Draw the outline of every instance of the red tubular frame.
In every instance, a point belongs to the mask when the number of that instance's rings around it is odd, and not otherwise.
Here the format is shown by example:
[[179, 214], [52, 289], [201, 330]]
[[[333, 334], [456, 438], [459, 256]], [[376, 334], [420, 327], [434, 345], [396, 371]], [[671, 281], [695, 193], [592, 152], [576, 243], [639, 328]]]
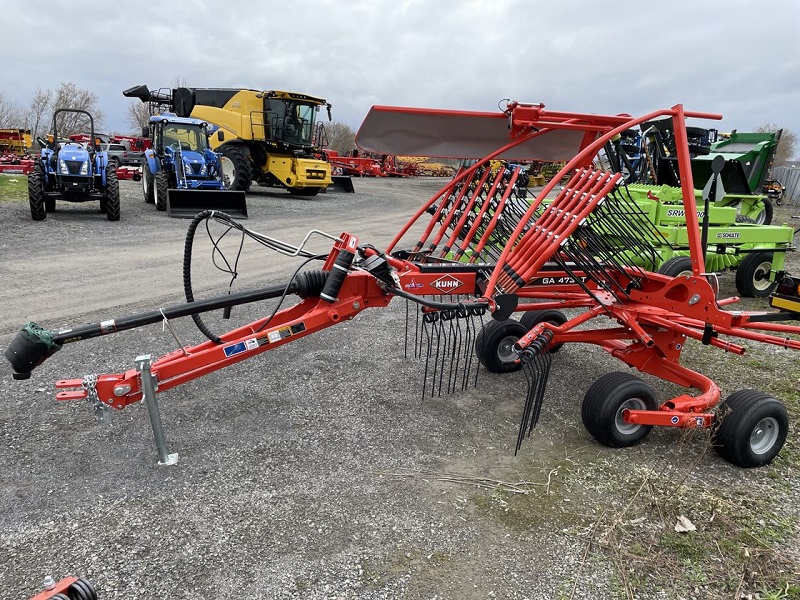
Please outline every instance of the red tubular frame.
[[[707, 333], [712, 332], [800, 350], [800, 342], [755, 330], [800, 334], [800, 327], [749, 321], [759, 313], [729, 313], [720, 308], [738, 299], [717, 300], [711, 286], [701, 274], [705, 271], [685, 127], [685, 118], [720, 119], [721, 115], [685, 111], [681, 105], [635, 118], [545, 111], [543, 106], [511, 103], [504, 115], [486, 113], [487, 118], [509, 118], [509, 142], [456, 177], [420, 207], [389, 244], [385, 255], [367, 247], [361, 249], [364, 257], [382, 256], [395, 271], [402, 292], [418, 295], [470, 294], [495, 311], [494, 297], [512, 292], [538, 302], [518, 306], [519, 311], [577, 307], [586, 310], [562, 325], [539, 324], [517, 342], [520, 350], [527, 346], [546, 328], [553, 333], [551, 344], [586, 343], [597, 345], [619, 360], [639, 370], [699, 392], [697, 396], [682, 395], [663, 403], [658, 410], [627, 410], [624, 417], [627, 422], [661, 426], [710, 427], [714, 417], [708, 411], [719, 402], [720, 389], [708, 378], [678, 363], [686, 338], [697, 339], [728, 352], [741, 355], [745, 348]], [[568, 282], [545, 286], [530, 283], [550, 273], [570, 277], [564, 270], [546, 270], [566, 239], [617, 184], [621, 176], [588, 169], [594, 157], [607, 141], [629, 128], [666, 115], [673, 120], [692, 265], [692, 276], [675, 278], [645, 272], [609, 274], [623, 290], [634, 276], [640, 284], [619, 298], [600, 290], [589, 280], [582, 286]], [[488, 207], [480, 206], [475, 224], [465, 233], [468, 209], [455, 224], [455, 210], [442, 219], [446, 201], [460, 183], [464, 184], [449, 207], [466, 201], [469, 210], [477, 205], [479, 190], [467, 197], [469, 184], [478, 169], [516, 146], [559, 129], [584, 131], [579, 151], [533, 200], [513, 231], [487, 281], [480, 282], [476, 271], [465, 264], [426, 270], [424, 264], [391, 256], [406, 234], [439, 202], [412, 253], [433, 253], [452, 227], [443, 255], [452, 249], [463, 232], [465, 236], [456, 251], [460, 255], [473, 251], [470, 261], [475, 261], [495, 229], [511, 187], [504, 191], [499, 205], [479, 239], [475, 239]], [[223, 345], [211, 342], [176, 350], [156, 360], [151, 367], [160, 392], [354, 317], [365, 308], [387, 306], [394, 295], [367, 271], [349, 271], [334, 303], [311, 297], [277, 313], [272, 320], [262, 319], [223, 335]], [[142, 399], [139, 370], [130, 370], [119, 375], [101, 375], [95, 387], [100, 401], [118, 409]], [[345, 245], [354, 252], [355, 238], [343, 233], [323, 267], [329, 271]], [[574, 175], [534, 222], [533, 215], [566, 174]], [[577, 328], [602, 315], [618, 323], [612, 328], [582, 329]], [[59, 392], [58, 399], [86, 398], [86, 390]], [[61, 389], [79, 387], [83, 380], [66, 380], [56, 383]], [[501, 172], [493, 181], [489, 197], [501, 186]], [[478, 183], [481, 190], [489, 177], [488, 167]]]

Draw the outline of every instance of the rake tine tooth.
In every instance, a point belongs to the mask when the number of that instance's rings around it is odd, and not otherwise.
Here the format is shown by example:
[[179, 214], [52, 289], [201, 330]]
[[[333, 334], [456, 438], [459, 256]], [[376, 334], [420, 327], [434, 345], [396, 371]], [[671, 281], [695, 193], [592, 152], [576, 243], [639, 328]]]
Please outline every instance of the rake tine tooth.
[[421, 339], [424, 335], [428, 340], [428, 349], [425, 358], [425, 363], [422, 390], [422, 400], [424, 400], [427, 386], [429, 367], [429, 362], [432, 351], [432, 336], [429, 334], [426, 321], [422, 319], [422, 332]]
[[410, 314], [409, 315], [410, 307], [410, 301], [406, 299], [405, 304], [405, 320], [404, 343], [404, 359], [408, 359], [409, 328], [409, 324]]
[[522, 370], [525, 376], [527, 385], [525, 402], [520, 423], [515, 449], [515, 457], [521, 447], [524, 438], [532, 404], [532, 390], [535, 383], [535, 375], [532, 373], [531, 368], [527, 363], [523, 362], [522, 366]]

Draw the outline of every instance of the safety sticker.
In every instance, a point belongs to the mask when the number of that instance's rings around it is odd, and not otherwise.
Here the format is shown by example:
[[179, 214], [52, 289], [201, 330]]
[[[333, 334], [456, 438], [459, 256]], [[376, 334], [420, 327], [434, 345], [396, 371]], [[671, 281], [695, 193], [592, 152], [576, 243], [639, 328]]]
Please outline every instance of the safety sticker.
[[269, 332], [267, 337], [269, 342], [275, 343], [292, 336], [302, 332], [306, 330], [304, 322], [301, 322], [290, 326], [286, 326]]
[[223, 348], [226, 357], [230, 357], [246, 351], [258, 348], [259, 342], [257, 338], [251, 338]]

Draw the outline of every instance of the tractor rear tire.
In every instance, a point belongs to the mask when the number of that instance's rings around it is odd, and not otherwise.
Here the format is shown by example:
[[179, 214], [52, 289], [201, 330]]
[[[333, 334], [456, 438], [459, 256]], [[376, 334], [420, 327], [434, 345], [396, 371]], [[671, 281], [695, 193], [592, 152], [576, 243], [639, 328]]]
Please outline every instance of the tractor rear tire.
[[789, 427], [788, 414], [783, 404], [775, 398], [755, 390], [743, 390], [732, 394], [720, 404], [715, 422], [712, 427], [712, 442], [717, 453], [730, 463], [745, 468], [759, 467], [772, 461], [784, 445]]
[[517, 356], [513, 349], [513, 344], [528, 332], [527, 328], [518, 321], [511, 319], [500, 321], [492, 319], [486, 323], [476, 337], [475, 347], [478, 358], [488, 371], [494, 373], [506, 373], [516, 371], [521, 368], [521, 363], [516, 360]]
[[28, 181], [29, 201], [32, 219], [38, 221], [46, 219], [46, 212], [43, 186], [41, 165], [36, 163], [33, 170], [28, 174]]
[[248, 157], [244, 151], [237, 144], [224, 144], [216, 150], [229, 160], [233, 166], [234, 172], [230, 180], [231, 184], [229, 190], [237, 190], [246, 191], [251, 187], [253, 175], [252, 166]]
[[166, 211], [168, 199], [169, 181], [166, 172], [161, 170], [154, 174], [154, 200], [158, 211]]
[[142, 186], [144, 199], [145, 203], [151, 204], [155, 204], [154, 182], [154, 178], [149, 168], [148, 163], [144, 160], [142, 167]]
[[[547, 322], [557, 326], [563, 325], [568, 320], [562, 311], [555, 309], [549, 309], [545, 310], [525, 311], [520, 318], [520, 323], [529, 330], [540, 323]], [[549, 347], [549, 352], [556, 352], [562, 348], [564, 344], [554, 344]]]
[[105, 209], [106, 215], [108, 221], [120, 221], [121, 209], [119, 182], [116, 170], [116, 165], [109, 163], [106, 168], [106, 187], [102, 205]]
[[737, 290], [741, 296], [762, 298], [767, 297], [774, 291], [778, 282], [768, 280], [772, 268], [773, 256], [772, 252], [761, 251], [747, 254], [737, 268], [735, 281]]
[[640, 378], [625, 372], [613, 372], [605, 375], [596, 381], [585, 394], [581, 412], [583, 424], [589, 433], [601, 444], [615, 448], [630, 447], [642, 441], [651, 431], [652, 426], [627, 423], [623, 420], [624, 410], [657, 410], [658, 404], [655, 393], [651, 387]]

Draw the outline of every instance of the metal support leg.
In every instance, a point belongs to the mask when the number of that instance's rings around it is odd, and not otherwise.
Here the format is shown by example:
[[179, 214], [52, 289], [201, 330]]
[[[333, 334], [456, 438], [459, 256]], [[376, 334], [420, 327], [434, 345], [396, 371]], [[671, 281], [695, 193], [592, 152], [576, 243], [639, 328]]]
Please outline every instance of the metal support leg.
[[166, 441], [157, 401], [155, 383], [155, 378], [151, 371], [151, 354], [138, 356], [135, 360], [136, 364], [141, 376], [142, 388], [145, 403], [146, 403], [151, 422], [155, 442], [159, 456], [159, 465], [173, 465], [177, 463], [179, 457], [177, 453], [169, 454], [167, 450]]

